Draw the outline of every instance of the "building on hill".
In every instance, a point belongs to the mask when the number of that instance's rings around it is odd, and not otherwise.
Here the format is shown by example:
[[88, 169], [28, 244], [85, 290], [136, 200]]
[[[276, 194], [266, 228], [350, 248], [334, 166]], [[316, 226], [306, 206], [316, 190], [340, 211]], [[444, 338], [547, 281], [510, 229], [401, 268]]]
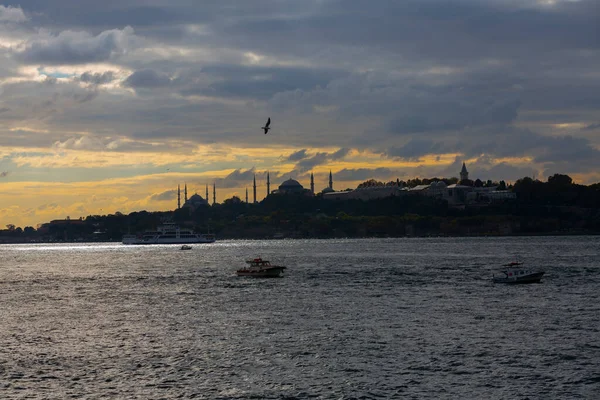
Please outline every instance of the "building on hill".
[[202, 206], [207, 206], [209, 205], [208, 201], [197, 194], [193, 194], [183, 205], [182, 208], [188, 208], [192, 210], [193, 211], [198, 208]]
[[323, 198], [329, 200], [348, 200], [353, 199], [366, 201], [393, 196], [401, 196], [407, 194], [408, 190], [400, 186], [399, 183], [391, 183], [387, 184], [382, 184], [363, 186], [353, 190], [343, 191], [336, 192], [332, 190], [331, 191], [323, 190]]
[[469, 174], [466, 167], [465, 163], [463, 162], [462, 168], [460, 172], [460, 177], [461, 181], [467, 181], [469, 178]]
[[296, 180], [290, 178], [279, 185], [278, 189], [273, 191], [272, 194], [301, 194], [310, 195], [312, 194], [310, 190], [305, 188]]

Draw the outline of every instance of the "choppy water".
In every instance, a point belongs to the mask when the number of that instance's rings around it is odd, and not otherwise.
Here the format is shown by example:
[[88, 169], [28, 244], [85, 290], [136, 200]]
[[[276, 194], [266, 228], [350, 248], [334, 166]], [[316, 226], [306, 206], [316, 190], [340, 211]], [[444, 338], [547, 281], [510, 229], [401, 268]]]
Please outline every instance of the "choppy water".
[[[600, 398], [600, 237], [533, 237], [529, 238], [231, 241], [196, 246], [190, 251], [180, 251], [177, 246], [136, 247], [117, 244], [67, 245], [0, 245], [0, 399], [124, 398], [129, 399], [205, 398], [210, 399], [363, 399], [396, 398], [551, 399]], [[490, 275], [517, 255], [531, 267], [542, 267], [547, 272], [542, 284], [517, 286], [492, 285]], [[233, 273], [246, 258], [258, 256], [289, 266], [285, 278], [266, 280], [236, 277]]]

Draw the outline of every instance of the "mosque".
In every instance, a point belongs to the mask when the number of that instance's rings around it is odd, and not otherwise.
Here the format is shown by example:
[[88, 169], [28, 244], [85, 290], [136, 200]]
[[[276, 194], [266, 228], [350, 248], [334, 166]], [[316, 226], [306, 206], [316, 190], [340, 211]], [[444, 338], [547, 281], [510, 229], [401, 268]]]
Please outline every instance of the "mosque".
[[[515, 194], [505, 190], [500, 192], [494, 187], [482, 187], [478, 188], [463, 184], [469, 182], [469, 173], [464, 162], [460, 171], [460, 184], [446, 185], [443, 181], [433, 182], [428, 185], [419, 185], [412, 188], [402, 187], [399, 181], [381, 185], [370, 185], [351, 190], [340, 191], [336, 192], [333, 188], [333, 176], [330, 170], [328, 186], [319, 193], [327, 200], [340, 200], [349, 199], [368, 200], [393, 196], [402, 196], [408, 194], [417, 194], [444, 199], [451, 205], [461, 205], [471, 202], [480, 202], [481, 198], [487, 201], [511, 199], [515, 199]], [[266, 195], [294, 194], [308, 196], [315, 196], [315, 186], [313, 172], [310, 176], [310, 189], [304, 188], [298, 181], [291, 178], [281, 183], [277, 189], [271, 191], [270, 175], [267, 171], [266, 182]], [[188, 198], [187, 191], [187, 184], [184, 185], [184, 203], [181, 205], [181, 190], [179, 184], [177, 191], [177, 208], [188, 208], [192, 211], [201, 206], [212, 205], [216, 204], [216, 186], [213, 182], [212, 191], [212, 203], [209, 203], [209, 188], [206, 184], [206, 197], [195, 194]], [[258, 203], [256, 177], [253, 177], [253, 204]], [[247, 187], [245, 202], [250, 203]]]
[[[206, 187], [206, 196], [207, 197], [203, 198], [196, 193], [188, 198], [187, 188], [187, 184], [184, 184], [184, 202], [182, 206], [181, 201], [181, 190], [180, 185], [178, 185], [177, 194], [177, 209], [185, 208], [189, 209], [194, 210], [199, 207], [209, 205], [209, 197], [208, 184]], [[216, 188], [213, 183], [213, 206], [216, 201]]]
[[[271, 191], [270, 186], [270, 175], [267, 171], [267, 195], [292, 194], [300, 194], [310, 196], [315, 196], [314, 181], [314, 176], [311, 172], [310, 181], [310, 189], [305, 189], [298, 181], [291, 178], [285, 181], [275, 190]], [[210, 205], [209, 200], [209, 192], [208, 185], [206, 185], [206, 197], [204, 198], [196, 193], [188, 198], [187, 184], [184, 184], [183, 196], [183, 203], [182, 205], [181, 189], [179, 184], [177, 190], [177, 209], [186, 208], [193, 210], [201, 206]], [[320, 192], [324, 194], [334, 192], [333, 185], [333, 178], [330, 170], [329, 177], [329, 185]], [[257, 196], [256, 176], [253, 177], [253, 204], [258, 203]], [[213, 192], [212, 205], [216, 204], [216, 184], [213, 183]], [[248, 193], [248, 189], [246, 189], [246, 203], [249, 203]]]

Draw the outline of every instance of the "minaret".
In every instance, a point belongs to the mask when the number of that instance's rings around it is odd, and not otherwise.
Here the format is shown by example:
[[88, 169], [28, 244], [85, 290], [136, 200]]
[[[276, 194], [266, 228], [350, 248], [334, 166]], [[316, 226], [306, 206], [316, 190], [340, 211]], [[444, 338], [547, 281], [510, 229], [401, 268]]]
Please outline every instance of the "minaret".
[[187, 192], [187, 185], [185, 182], [184, 189], [184, 197], [186, 203], [188, 201]]
[[333, 189], [333, 184], [332, 173], [330, 169], [329, 180], [329, 188], [332, 189]]
[[254, 174], [253, 187], [253, 203], [255, 204], [257, 203], [256, 192], [257, 187], [256, 186], [256, 179]]
[[468, 171], [467, 171], [465, 163], [463, 161], [462, 170], [461, 168], [460, 175], [461, 181], [468, 180]]
[[208, 186], [206, 183], [206, 196], [205, 198], [208, 205], [209, 202], [209, 193]]
[[217, 204], [216, 203], [216, 183], [213, 183], [213, 205]]
[[269, 172], [267, 172], [267, 197], [270, 193], [270, 179]]
[[180, 209], [181, 207], [181, 200], [180, 185], [178, 184], [177, 201], [177, 208]]
[[248, 202], [248, 188], [246, 188], [246, 197], [245, 198], [247, 204]]
[[312, 172], [311, 171], [310, 183], [311, 193], [314, 195], [315, 194], [314, 189], [314, 176]]

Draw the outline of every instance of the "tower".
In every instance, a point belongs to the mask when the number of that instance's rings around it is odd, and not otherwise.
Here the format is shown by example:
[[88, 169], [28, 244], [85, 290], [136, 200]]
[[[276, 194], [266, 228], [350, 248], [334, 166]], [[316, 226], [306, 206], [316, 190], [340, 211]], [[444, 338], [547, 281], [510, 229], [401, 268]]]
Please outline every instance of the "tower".
[[178, 183], [177, 200], [177, 208], [180, 209], [181, 207], [181, 199], [180, 186]]
[[209, 201], [209, 193], [208, 186], [206, 183], [206, 196], [205, 198], [208, 204]]
[[247, 204], [248, 202], [248, 188], [246, 188], [246, 193], [245, 200]]
[[256, 179], [254, 174], [253, 185], [253, 202], [254, 204], [257, 203], [256, 192]]
[[187, 192], [187, 185], [185, 182], [184, 189], [184, 199], [186, 203], [188, 201]]
[[216, 183], [213, 183], [213, 205], [217, 204], [216, 203]]
[[461, 168], [460, 175], [461, 181], [468, 180], [468, 171], [467, 171], [465, 163], [463, 161], [462, 170]]
[[269, 172], [267, 172], [267, 197], [270, 193], [270, 179]]
[[333, 189], [333, 184], [332, 173], [330, 169], [329, 178], [329, 188], [332, 189]]
[[314, 186], [314, 176], [312, 172], [311, 171], [310, 182], [310, 186], [311, 194], [315, 195]]

